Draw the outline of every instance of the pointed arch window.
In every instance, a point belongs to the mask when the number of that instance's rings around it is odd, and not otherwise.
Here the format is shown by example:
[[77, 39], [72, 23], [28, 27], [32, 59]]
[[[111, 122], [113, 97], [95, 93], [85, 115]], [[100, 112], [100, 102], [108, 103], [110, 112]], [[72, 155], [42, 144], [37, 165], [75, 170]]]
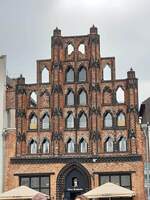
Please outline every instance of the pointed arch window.
[[37, 96], [36, 92], [32, 91], [34, 92], [31, 92], [30, 97], [30, 107], [36, 107], [37, 105]]
[[73, 91], [69, 91], [67, 95], [66, 104], [69, 106], [73, 106], [74, 104], [74, 95]]
[[83, 67], [81, 67], [78, 72], [78, 81], [81, 82], [85, 82], [87, 80], [87, 76], [86, 69]]
[[79, 117], [79, 128], [87, 128], [87, 117], [85, 113], [82, 113]]
[[85, 142], [84, 138], [82, 138], [79, 143], [80, 148], [80, 152], [83, 153], [87, 153], [88, 149], [88, 145], [86, 141]]
[[32, 154], [36, 154], [37, 152], [37, 142], [34, 140], [33, 139], [30, 143], [30, 153]]
[[125, 114], [122, 112], [120, 112], [117, 117], [117, 126], [120, 127], [124, 127], [126, 125], [125, 120]]
[[72, 55], [71, 54], [74, 50], [74, 48], [72, 44], [69, 44], [67, 47], [67, 51], [68, 55]]
[[47, 154], [45, 153], [49, 153], [49, 147], [50, 145], [48, 140], [46, 139], [45, 138], [42, 144], [42, 153]]
[[113, 126], [113, 122], [112, 115], [109, 113], [107, 113], [104, 117], [104, 127], [107, 128], [111, 128]]
[[73, 140], [71, 139], [69, 139], [67, 143], [67, 152], [70, 153], [74, 153], [75, 151], [75, 144]]
[[45, 114], [42, 119], [42, 129], [45, 130], [50, 128], [50, 124], [49, 115], [47, 114]]
[[87, 105], [87, 95], [85, 91], [83, 90], [82, 89], [79, 93], [79, 105]]
[[72, 113], [68, 114], [68, 115], [66, 119], [66, 128], [70, 129], [73, 128], [74, 128], [74, 118], [73, 113]]
[[30, 118], [29, 125], [29, 129], [33, 130], [37, 129], [38, 119], [37, 121], [37, 116], [34, 114], [32, 114]]
[[126, 138], [122, 137], [121, 137], [119, 141], [119, 151], [123, 152], [127, 151], [127, 143]]
[[125, 101], [125, 97], [124, 90], [120, 87], [119, 87], [116, 92], [116, 99], [118, 103], [124, 103]]
[[67, 69], [69, 70], [66, 71], [66, 81], [67, 83], [71, 83], [74, 82], [74, 71], [71, 67]]
[[111, 69], [109, 65], [108, 64], [104, 67], [103, 72], [103, 80], [111, 80]]
[[85, 54], [85, 45], [84, 44], [80, 44], [78, 48], [78, 52], [79, 51], [83, 54]]
[[113, 152], [114, 151], [114, 147], [113, 140], [110, 136], [106, 141], [105, 144], [105, 151], [108, 152]]
[[49, 83], [49, 70], [45, 67], [44, 67], [41, 73], [41, 79], [42, 83]]

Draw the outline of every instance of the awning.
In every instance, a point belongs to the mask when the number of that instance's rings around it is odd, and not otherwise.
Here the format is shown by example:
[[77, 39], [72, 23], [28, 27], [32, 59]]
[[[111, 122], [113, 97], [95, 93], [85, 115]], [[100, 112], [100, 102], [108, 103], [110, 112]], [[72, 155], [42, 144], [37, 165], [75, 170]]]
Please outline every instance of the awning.
[[131, 190], [125, 188], [109, 182], [107, 183], [95, 188], [84, 194], [82, 195], [89, 199], [98, 198], [103, 198], [120, 197], [130, 197], [135, 196], [135, 192]]
[[0, 194], [0, 200], [4, 200], [17, 199], [15, 200], [20, 199], [32, 199], [35, 195], [40, 194], [42, 196], [48, 197], [49, 196], [43, 193], [41, 193], [26, 186], [21, 186], [16, 188], [15, 188], [6, 192]]

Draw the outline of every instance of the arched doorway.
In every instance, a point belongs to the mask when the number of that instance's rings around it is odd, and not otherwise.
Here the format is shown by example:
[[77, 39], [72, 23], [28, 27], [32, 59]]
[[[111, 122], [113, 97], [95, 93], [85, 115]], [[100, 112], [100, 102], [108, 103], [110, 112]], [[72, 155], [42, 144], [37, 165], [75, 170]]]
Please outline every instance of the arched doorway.
[[59, 173], [57, 179], [56, 198], [58, 200], [74, 200], [76, 196], [84, 193], [91, 189], [91, 185], [90, 175], [89, 173], [81, 164], [77, 163], [73, 163], [71, 164], [67, 164]]

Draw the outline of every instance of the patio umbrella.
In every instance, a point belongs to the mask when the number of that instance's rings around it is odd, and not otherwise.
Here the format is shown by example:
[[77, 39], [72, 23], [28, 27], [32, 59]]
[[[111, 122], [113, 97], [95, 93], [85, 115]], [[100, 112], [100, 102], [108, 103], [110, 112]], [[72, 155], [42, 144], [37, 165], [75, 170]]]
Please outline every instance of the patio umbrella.
[[135, 196], [135, 192], [131, 190], [125, 188], [109, 182], [107, 183], [102, 185], [91, 190], [84, 194], [82, 195], [89, 199], [103, 198], [107, 198], [111, 199], [113, 197], [130, 197]]
[[44, 197], [48, 197], [49, 196], [43, 193], [41, 193], [26, 186], [21, 186], [16, 188], [15, 188], [6, 192], [0, 194], [0, 200], [8, 200], [12, 199], [10, 200], [26, 199], [31, 199], [38, 194], [39, 194]]

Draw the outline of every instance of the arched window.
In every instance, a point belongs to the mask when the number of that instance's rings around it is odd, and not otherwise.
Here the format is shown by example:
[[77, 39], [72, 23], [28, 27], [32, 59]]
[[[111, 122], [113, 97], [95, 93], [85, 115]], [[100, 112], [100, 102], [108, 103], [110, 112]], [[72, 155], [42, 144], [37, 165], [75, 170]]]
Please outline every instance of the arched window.
[[111, 80], [111, 69], [109, 65], [108, 64], [104, 67], [103, 72], [103, 80]]
[[69, 83], [74, 82], [74, 70], [72, 68], [68, 68], [68, 70], [66, 72], [66, 82]]
[[68, 114], [68, 115], [66, 119], [66, 128], [74, 128], [74, 118], [73, 113], [72, 113]]
[[79, 105], [87, 105], [87, 95], [85, 91], [83, 90], [82, 89], [79, 93]]
[[33, 91], [30, 95], [30, 107], [36, 107], [37, 105], [37, 96], [36, 92]]
[[78, 72], [78, 81], [81, 82], [85, 82], [87, 80], [86, 73], [86, 69], [83, 67], [81, 67]]
[[74, 153], [75, 151], [75, 145], [73, 140], [71, 139], [69, 139], [67, 143], [67, 152], [70, 153]]
[[69, 106], [73, 106], [74, 104], [74, 95], [73, 91], [69, 91], [67, 95], [66, 104]]
[[67, 47], [67, 52], [69, 56], [74, 50], [74, 48], [72, 44], [69, 44]]
[[45, 67], [44, 67], [41, 73], [41, 79], [42, 83], [48, 83], [49, 81], [49, 70]]
[[86, 141], [82, 138], [79, 143], [80, 147], [80, 152], [83, 153], [87, 153], [88, 149], [88, 145]]
[[116, 99], [118, 103], [124, 103], [125, 101], [124, 90], [120, 87], [119, 87], [116, 92]]
[[105, 145], [105, 151], [108, 152], [113, 152], [114, 150], [113, 139], [110, 137], [106, 140]]
[[30, 118], [29, 125], [29, 129], [33, 130], [36, 129], [37, 129], [37, 121], [38, 123], [37, 116], [34, 114], [32, 114]]
[[126, 123], [125, 122], [125, 114], [122, 112], [120, 112], [117, 117], [117, 126], [120, 127], [124, 127]]
[[85, 54], [85, 45], [84, 44], [80, 44], [78, 48], [78, 52], [79, 51], [83, 54]]
[[49, 115], [47, 114], [45, 114], [42, 119], [42, 129], [49, 129], [50, 128]]
[[33, 139], [30, 143], [30, 153], [32, 154], [36, 154], [37, 152], [37, 142], [34, 140]]
[[127, 143], [126, 138], [122, 137], [121, 137], [119, 141], [119, 151], [123, 152], [127, 151]]
[[79, 128], [87, 128], [87, 118], [85, 113], [82, 113], [79, 117]]
[[46, 139], [45, 138], [42, 144], [42, 153], [47, 154], [45, 153], [49, 153], [49, 145], [50, 145], [48, 140]]
[[112, 115], [109, 113], [107, 113], [104, 117], [104, 127], [107, 128], [111, 128], [113, 124], [113, 122]]

